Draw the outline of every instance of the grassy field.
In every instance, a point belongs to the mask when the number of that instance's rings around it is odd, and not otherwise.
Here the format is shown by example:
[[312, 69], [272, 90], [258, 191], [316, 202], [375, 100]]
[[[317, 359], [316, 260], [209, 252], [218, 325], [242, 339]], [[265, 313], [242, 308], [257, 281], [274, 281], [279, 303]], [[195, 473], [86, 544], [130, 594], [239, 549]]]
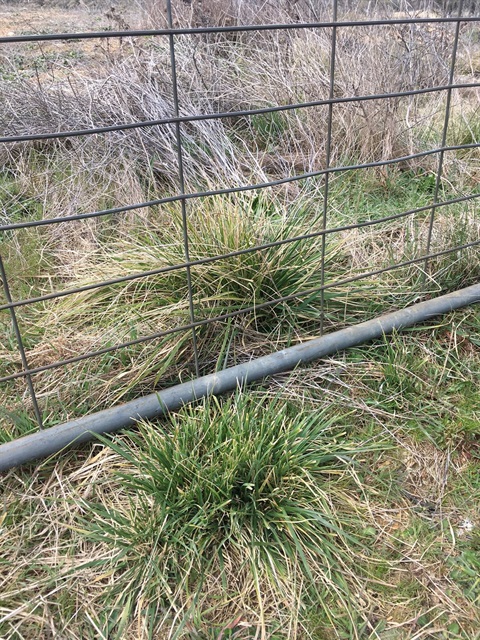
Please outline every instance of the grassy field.
[[[159, 421], [3, 475], [0, 492], [0, 639], [46, 638], [331, 639], [468, 639], [480, 637], [480, 309], [472, 306], [223, 398], [206, 400]], [[387, 165], [331, 173], [325, 209], [325, 177], [317, 176], [264, 189], [186, 202], [190, 260], [196, 319], [205, 320], [251, 307], [252, 311], [196, 329], [200, 373], [208, 373], [317, 336], [321, 320], [329, 332], [479, 281], [479, 246], [411, 263], [420, 256], [479, 240], [478, 200], [456, 201], [479, 191], [479, 148], [445, 151], [441, 183], [436, 184], [438, 153]], [[172, 269], [185, 261], [184, 221], [178, 201], [106, 215], [0, 232], [0, 249], [14, 301], [81, 288], [79, 292], [16, 308], [29, 364], [35, 368], [162, 331], [164, 336], [33, 376], [45, 427], [51, 426], [194, 377], [192, 332], [175, 331], [191, 319], [186, 269]], [[480, 133], [479, 88], [453, 89], [448, 128], [445, 132], [445, 91], [248, 116], [192, 122], [182, 128], [184, 176], [187, 191], [205, 191], [267, 182], [326, 169], [329, 127], [332, 135], [330, 166], [345, 167], [414, 155], [442, 145], [476, 145]], [[174, 113], [168, 38], [128, 38], [0, 44], [0, 135], [24, 135], [165, 118]], [[58, 140], [0, 145], [0, 224], [62, 218], [168, 198], [179, 191], [175, 126], [167, 125]], [[177, 37], [175, 47], [181, 115], [251, 109], [329, 98], [332, 31], [314, 29]], [[448, 84], [455, 24], [338, 28], [334, 97], [403, 92]], [[144, 1], [134, 7], [46, 2], [42, 5], [10, 3], [0, 8], [0, 35], [162, 27], [166, 19], [163, 4]], [[331, 3], [302, 1], [275, 5], [208, 0], [174, 4], [174, 22], [178, 26], [331, 19]], [[0, 443], [36, 430], [33, 409], [21, 378], [0, 385]], [[453, 83], [474, 83], [480, 72], [480, 34], [476, 23], [462, 24]], [[422, 6], [422, 12], [386, 3], [339, 3], [339, 20], [380, 15], [434, 17], [437, 5]], [[0, 376], [12, 375], [22, 367], [10, 316], [0, 311]], [[164, 272], [99, 288], [94, 283], [159, 269]], [[272, 303], [275, 299], [322, 286], [332, 284], [325, 292]], [[203, 263], [203, 259], [235, 252], [233, 256]], [[321, 239], [324, 217], [331, 232]], [[442, 207], [430, 209], [436, 192]]]

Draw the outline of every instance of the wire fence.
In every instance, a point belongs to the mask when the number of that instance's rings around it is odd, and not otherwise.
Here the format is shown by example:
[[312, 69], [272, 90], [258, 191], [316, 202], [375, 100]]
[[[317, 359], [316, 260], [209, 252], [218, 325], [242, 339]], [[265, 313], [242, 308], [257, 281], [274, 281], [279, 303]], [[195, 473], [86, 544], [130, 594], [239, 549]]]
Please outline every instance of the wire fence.
[[[455, 94], [477, 92], [480, 82], [457, 80], [456, 68], [461, 31], [468, 26], [475, 28], [480, 18], [463, 14], [461, 2], [455, 15], [440, 17], [401, 17], [361, 20], [339, 20], [338, 1], [332, 1], [331, 21], [282, 24], [260, 24], [194, 27], [175, 27], [172, 1], [166, 3], [167, 28], [158, 29], [58, 34], [0, 36], [0, 46], [4, 49], [20, 43], [75, 42], [90, 40], [105, 42], [127, 39], [133, 50], [142, 39], [166, 39], [168, 43], [173, 112], [169, 116], [156, 119], [114, 123], [76, 129], [19, 133], [13, 130], [0, 138], [3, 148], [51, 141], [56, 142], [140, 129], [173, 127], [174, 145], [176, 156], [177, 189], [175, 193], [155, 195], [152, 199], [91, 211], [48, 217], [48, 202], [41, 218], [16, 220], [6, 218], [0, 228], [3, 237], [21, 230], [73, 224], [79, 221], [112, 218], [131, 212], [159, 208], [176, 203], [180, 206], [182, 260], [152, 269], [134, 271], [111, 278], [99, 278], [92, 282], [58, 288], [33, 296], [15, 297], [9, 284], [10, 275], [0, 255], [0, 270], [5, 302], [0, 305], [0, 314], [9, 316], [19, 360], [0, 376], [0, 384], [24, 384], [39, 429], [44, 428], [44, 407], [36, 392], [36, 378], [49, 371], [68, 370], [69, 365], [111, 354], [179, 334], [188, 336], [190, 374], [196, 376], [210, 372], [218, 363], [202, 356], [198, 343], [198, 331], [205, 327], [239, 318], [295, 300], [307, 300], [318, 309], [317, 321], [308, 331], [321, 335], [325, 330], [329, 292], [417, 264], [423, 280], [427, 279], [431, 262], [443, 256], [457, 256], [480, 245], [480, 238], [473, 236], [451, 245], [446, 237], [443, 247], [432, 243], [438, 212], [462, 203], [475, 203], [480, 193], [474, 186], [468, 193], [444, 197], [445, 163], [448, 154], [462, 155], [476, 150], [480, 146], [475, 138], [452, 143], [449, 133], [452, 125], [452, 104]], [[320, 99], [262, 107], [184, 114], [178, 73], [177, 46], [179, 38], [233, 37], [237, 34], [310, 31], [327, 33], [330, 41], [327, 96]], [[28, 339], [23, 336], [19, 312], [63, 298], [75, 299], [80, 294], [110, 288], [123, 283], [140, 283], [170, 274], [181, 274], [185, 277], [188, 299], [188, 315], [182, 323], [143, 335], [132, 333], [129, 339], [35, 365], [30, 362]], [[320, 167], [255, 182], [195, 190], [185, 176], [186, 131], [194, 123], [225, 120], [230, 123], [262, 116], [274, 118], [275, 114], [298, 113], [313, 108], [326, 109], [325, 151]], [[338, 95], [336, 84], [338, 35], [349, 30], [400, 27], [422, 29], [437, 27], [448, 29], [449, 61], [446, 82], [437, 85], [414, 87], [365, 95]], [[199, 256], [189, 229], [189, 221], [197, 203], [212, 197], [228, 198], [244, 192], [264, 192], [283, 185], [303, 185], [313, 179], [320, 181], [318, 201], [319, 214], [313, 227], [306, 232], [259, 242], [210, 255]], [[335, 110], [342, 106], [399, 99], [423, 99], [438, 93], [444, 100], [439, 143], [398, 156], [376, 158], [366, 161], [342, 163], [334, 152], [337, 142], [335, 134]], [[318, 239], [318, 265], [319, 279], [314, 286], [270, 296], [267, 300], [245, 304], [240, 301], [235, 308], [222, 312], [204, 311], [196, 293], [196, 269], [248, 255], [261, 254], [276, 247], [293, 247], [295, 252], [302, 244]], [[435, 160], [429, 203], [338, 224], [338, 216], [330, 216], [332, 180], [337, 176], [373, 169], [402, 167], [425, 158]], [[328, 239], [344, 232], [374, 228], [396, 221], [406, 224], [421, 213], [426, 231], [422, 250], [371, 268], [358, 269], [335, 279], [327, 269]]]

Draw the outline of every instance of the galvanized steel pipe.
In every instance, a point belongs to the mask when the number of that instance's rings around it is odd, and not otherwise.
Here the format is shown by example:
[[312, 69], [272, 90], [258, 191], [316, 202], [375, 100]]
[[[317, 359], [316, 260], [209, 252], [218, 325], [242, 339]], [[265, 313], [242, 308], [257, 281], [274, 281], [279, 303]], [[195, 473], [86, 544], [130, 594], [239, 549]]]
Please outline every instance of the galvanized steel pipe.
[[137, 420], [157, 418], [186, 404], [210, 395], [219, 395], [249, 383], [263, 379], [269, 376], [291, 370], [298, 366], [374, 339], [431, 318], [480, 301], [480, 283], [385, 315], [250, 361], [140, 398], [121, 405], [28, 435], [13, 441], [0, 445], [0, 472], [16, 466], [49, 456], [72, 444], [82, 443], [92, 439], [97, 434], [113, 432], [135, 425]]

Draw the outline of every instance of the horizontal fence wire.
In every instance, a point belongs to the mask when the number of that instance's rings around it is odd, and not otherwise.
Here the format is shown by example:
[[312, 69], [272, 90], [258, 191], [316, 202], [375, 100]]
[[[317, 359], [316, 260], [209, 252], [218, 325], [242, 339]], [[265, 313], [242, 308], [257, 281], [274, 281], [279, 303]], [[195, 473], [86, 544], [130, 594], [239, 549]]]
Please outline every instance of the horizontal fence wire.
[[467, 143], [469, 144], [451, 145], [437, 148], [385, 160], [335, 167], [319, 170], [261, 183], [244, 185], [236, 187], [209, 190], [198, 192], [180, 194], [138, 203], [103, 210], [89, 213], [31, 221], [0, 225], [0, 231], [4, 231], [62, 223], [101, 217], [108, 215], [122, 213], [144, 208], [176, 202], [183, 200], [202, 199], [213, 196], [233, 194], [257, 190], [263, 190], [268, 188], [297, 182], [330, 174], [336, 174], [344, 172], [364, 169], [384, 167], [407, 162], [413, 160], [423, 158], [443, 152], [475, 149], [480, 147], [480, 143]]
[[[429, 261], [479, 246], [480, 238], [432, 252], [431, 243], [436, 211], [444, 207], [476, 201], [480, 194], [475, 192], [444, 200], [440, 199], [444, 160], [446, 153], [479, 149], [480, 143], [446, 144], [453, 92], [480, 89], [480, 82], [454, 82], [456, 57], [461, 23], [479, 23], [480, 17], [461, 16], [461, 6], [457, 16], [363, 20], [337, 20], [337, 0], [332, 0], [333, 21], [283, 24], [261, 24], [203, 27], [173, 28], [171, 0], [167, 0], [169, 28], [150, 30], [110, 31], [78, 33], [17, 35], [0, 37], [0, 45], [56, 41], [78, 41], [96, 39], [129, 38], [134, 45], [137, 38], [167, 37], [169, 42], [174, 115], [165, 118], [118, 123], [105, 126], [93, 125], [87, 128], [31, 133], [12, 131], [10, 135], [0, 137], [0, 143], [6, 146], [87, 136], [99, 136], [155, 127], [174, 127], [178, 166], [178, 192], [172, 195], [100, 210], [55, 217], [46, 217], [41, 219], [10, 222], [0, 225], [0, 232], [10, 232], [112, 216], [143, 209], [177, 203], [181, 209], [184, 258], [182, 262], [30, 297], [12, 299], [4, 266], [0, 259], [2, 282], [7, 302], [0, 305], [0, 310], [10, 314], [17, 340], [21, 363], [20, 370], [0, 377], [0, 384], [24, 378], [31, 398], [39, 427], [43, 427], [32, 376], [183, 332], [191, 332], [193, 347], [193, 363], [196, 376], [200, 373], [198, 350], [196, 344], [196, 330], [210, 324], [224, 321], [300, 298], [320, 294], [321, 317], [319, 331], [323, 332], [325, 292], [412, 265], [418, 265], [426, 279]], [[182, 115], [176, 75], [175, 44], [177, 37], [248, 32], [331, 29], [331, 42], [328, 98], [259, 108]], [[121, 284], [168, 274], [173, 272], [185, 273], [187, 278], [189, 321], [184, 324], [39, 366], [30, 366], [14, 310]], [[325, 168], [260, 182], [215, 189], [187, 191], [183, 172], [182, 126], [197, 122], [227, 119], [249, 118], [318, 107], [328, 108]], [[359, 95], [335, 96], [335, 75], [336, 41], [338, 30], [365, 27], [451, 25], [456, 27], [447, 83], [410, 90]], [[269, 189], [316, 178], [323, 179], [322, 214], [318, 229], [314, 228], [310, 232], [191, 260], [187, 203], [195, 200]], [[295, 243], [302, 243], [316, 238], [321, 239], [321, 285], [227, 312], [202, 318], [209, 310], [196, 309], [191, 268]], [[441, 145], [392, 158], [331, 166], [332, 148], [335, 143], [332, 126], [334, 106], [424, 96], [443, 92], [447, 96]], [[372, 219], [328, 227], [329, 176], [398, 165], [430, 156], [439, 156], [432, 203]], [[427, 246], [418, 256], [327, 282], [325, 274], [326, 240], [329, 235], [357, 229], [363, 229], [398, 220], [407, 220], [422, 212], [430, 213]]]
[[271, 31], [285, 30], [289, 31], [347, 27], [369, 27], [382, 26], [409, 25], [463, 23], [474, 23], [480, 21], [480, 16], [447, 16], [445, 17], [401, 18], [368, 20], [334, 21], [279, 24], [261, 24], [180, 28], [168, 28], [148, 30], [125, 30], [76, 33], [17, 35], [0, 37], [0, 44], [27, 42], [37, 42], [63, 40], [79, 40], [92, 39], [181, 35], [192, 35]]
[[475, 200], [480, 197], [480, 192], [448, 200], [426, 205], [402, 212], [363, 222], [323, 229], [309, 233], [274, 241], [235, 251], [176, 264], [145, 271], [82, 286], [22, 300], [13, 301], [0, 305], [0, 311], [23, 306], [30, 305], [50, 300], [93, 290], [104, 287], [127, 282], [139, 279], [168, 273], [206, 264], [210, 264], [218, 261], [292, 243], [324, 236], [345, 231], [373, 226], [411, 216], [426, 211], [464, 202]]
[[363, 280], [369, 277], [389, 272], [393, 270], [423, 262], [438, 257], [447, 255], [480, 245], [480, 239], [440, 251], [401, 262], [330, 283], [323, 286], [301, 291], [228, 313], [215, 316], [156, 333], [145, 336], [116, 345], [111, 346], [47, 365], [26, 370], [0, 378], [0, 382], [16, 379], [25, 375], [38, 373], [109, 353], [114, 351], [178, 333], [184, 331], [188, 331], [198, 327], [229, 319], [301, 297], [313, 295], [322, 291]]
[[470, 83], [447, 84], [438, 86], [407, 91], [376, 94], [372, 95], [339, 97], [306, 102], [254, 109], [182, 116], [176, 116], [154, 120], [136, 122], [86, 129], [12, 136], [0, 137], [0, 143], [13, 143], [67, 138], [121, 131], [172, 124], [186, 123], [229, 118], [248, 117], [273, 113], [338, 104], [345, 104], [393, 98], [400, 98], [424, 95], [455, 89], [468, 89], [480, 87], [480, 83]]

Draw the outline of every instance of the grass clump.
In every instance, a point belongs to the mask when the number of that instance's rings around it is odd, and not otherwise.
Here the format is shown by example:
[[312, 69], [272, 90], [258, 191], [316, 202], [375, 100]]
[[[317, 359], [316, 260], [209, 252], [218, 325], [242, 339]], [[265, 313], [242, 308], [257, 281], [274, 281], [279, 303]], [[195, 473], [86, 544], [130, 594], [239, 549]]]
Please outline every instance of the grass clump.
[[[278, 298], [321, 286], [321, 238], [286, 242], [321, 226], [317, 216], [300, 207], [283, 208], [277, 203], [257, 198], [231, 200], [216, 197], [189, 215], [187, 224], [191, 261], [208, 261], [191, 267], [194, 299], [199, 317], [210, 317], [272, 302]], [[150, 221], [148, 225], [125, 237], [112, 247], [111, 242], [93, 255], [93, 260], [80, 270], [80, 284], [88, 278], [86, 271], [93, 272], [96, 265], [106, 276], [115, 274], [119, 276], [160, 268], [173, 268], [185, 263], [185, 250], [183, 240], [183, 223], [178, 211], [160, 212], [159, 219]], [[185, 269], [176, 269], [151, 279], [122, 285], [121, 294], [113, 287], [92, 291], [73, 300], [76, 307], [80, 299], [85, 307], [85, 318], [90, 313], [97, 315], [103, 306], [107, 313], [106, 321], [111, 322], [111, 316], [131, 315], [139, 302], [136, 325], [139, 319], [146, 321], [152, 316], [157, 327], [159, 311], [164, 307], [183, 321], [188, 319], [188, 292]], [[255, 327], [268, 333], [287, 317], [286, 328], [320, 317], [319, 309], [308, 297], [286, 301], [255, 311]], [[339, 259], [340, 247], [329, 243], [326, 260]], [[118, 295], [125, 297], [125, 307], [113, 308], [112, 303]], [[256, 246], [283, 243], [263, 249], [255, 250]]]
[[[213, 575], [222, 587], [216, 610], [240, 606], [239, 597], [256, 600], [256, 611], [264, 611], [264, 594], [278, 602], [300, 600], [320, 607], [325, 624], [332, 623], [327, 603], [340, 602], [345, 608], [338, 619], [348, 617], [346, 567], [359, 543], [350, 533], [355, 523], [355, 509], [343, 479], [354, 454], [373, 447], [354, 443], [337, 418], [327, 416], [326, 411], [299, 414], [291, 403], [261, 399], [256, 395], [239, 393], [224, 402], [213, 399], [185, 408], [171, 418], [171, 429], [168, 433], [149, 423], [140, 424], [138, 432], [128, 434], [129, 442], [114, 442], [110, 445], [121, 459], [116, 476], [120, 489], [111, 503], [87, 505], [89, 537], [111, 549], [105, 558], [106, 571], [116, 576], [109, 597], [110, 638], [116, 623], [117, 638], [123, 621], [148, 615], [153, 628], [173, 614], [171, 608], [176, 607], [178, 625], [183, 626], [203, 602]], [[208, 614], [215, 624], [215, 609]], [[235, 584], [238, 596], [231, 595]], [[260, 614], [259, 624], [267, 624]]]
[[[269, 351], [277, 341], [288, 342], [301, 330], [316, 332], [321, 313], [319, 288], [322, 284], [322, 237], [283, 243], [320, 227], [319, 215], [300, 205], [282, 208], [278, 202], [246, 197], [237, 199], [211, 198], [188, 215], [188, 230], [191, 262], [207, 261], [190, 267], [196, 320], [201, 321], [250, 309], [232, 321], [199, 327], [196, 332], [201, 367], [209, 368], [212, 354], [221, 354], [229, 342], [259, 338]], [[64, 336], [64, 341], [81, 346], [82, 335], [88, 349], [109, 346], [164, 331], [166, 336], [147, 346], [140, 344], [114, 354], [102, 372], [99, 360], [84, 365], [96, 376], [105, 378], [100, 384], [105, 404], [139, 390], [155, 387], [173, 367], [190, 369], [192, 359], [191, 332], [175, 331], [190, 322], [189, 293], [186, 276], [182, 218], [177, 206], [153, 211], [149, 219], [124, 231], [120, 230], [77, 260], [65, 288], [89, 286], [99, 281], [127, 277], [140, 273], [161, 270], [158, 274], [91, 289], [46, 303], [38, 312], [39, 327], [55, 327], [55, 336]], [[325, 279], [329, 277], [330, 265], [337, 261], [335, 273], [341, 272], [342, 250], [340, 241], [327, 241]], [[342, 294], [325, 292], [327, 312], [343, 309]], [[44, 333], [38, 335], [38, 348], [33, 350], [31, 356], [40, 351]], [[271, 245], [263, 249], [254, 249], [263, 244]], [[274, 302], [283, 297], [291, 297], [283, 302]], [[311, 291], [306, 295], [295, 295], [304, 291]]]

